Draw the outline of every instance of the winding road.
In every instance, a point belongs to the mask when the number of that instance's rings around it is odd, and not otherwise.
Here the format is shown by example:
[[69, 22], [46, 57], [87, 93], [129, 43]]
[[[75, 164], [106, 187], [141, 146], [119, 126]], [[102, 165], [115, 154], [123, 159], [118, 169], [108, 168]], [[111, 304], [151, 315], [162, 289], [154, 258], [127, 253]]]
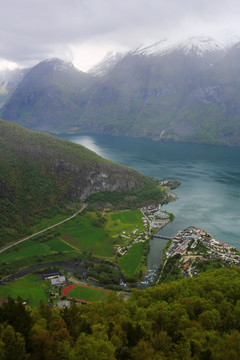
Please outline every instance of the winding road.
[[43, 233], [66, 222], [74, 218], [75, 217], [85, 209], [87, 205], [88, 204], [84, 203], [83, 207], [71, 216], [68, 218], [58, 223], [44, 229], [36, 233], [26, 237], [22, 239], [8, 245], [7, 245], [1, 249], [0, 248], [0, 253], [1, 253], [14, 246], [18, 244], [36, 236]]

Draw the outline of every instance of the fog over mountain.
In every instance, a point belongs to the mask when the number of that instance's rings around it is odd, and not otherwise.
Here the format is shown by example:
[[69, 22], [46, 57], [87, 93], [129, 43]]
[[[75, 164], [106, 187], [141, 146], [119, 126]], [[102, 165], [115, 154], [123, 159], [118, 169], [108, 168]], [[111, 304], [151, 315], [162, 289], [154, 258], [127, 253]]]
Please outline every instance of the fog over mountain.
[[150, 44], [167, 39], [178, 41], [187, 36], [195, 36], [200, 34], [213, 36], [217, 36], [219, 41], [225, 38], [226, 29], [231, 33], [240, 35], [239, 13], [240, 5], [236, 0], [221, 0], [220, 2], [203, 0], [188, 0], [167, 2], [163, 0], [131, 0], [126, 2], [122, 1], [104, 0], [100, 2], [96, 0], [84, 0], [78, 1], [54, 0], [50, 2], [46, 0], [37, 1], [25, 0], [11, 0], [1, 2], [1, 24], [0, 33], [1, 39], [0, 68], [10, 66], [31, 67], [47, 58], [58, 57], [68, 61], [72, 61], [76, 67], [84, 71], [100, 61], [109, 51], [119, 52], [128, 51], [142, 44]]
[[233, 145], [240, 145], [239, 105], [240, 95], [239, 65], [240, 45], [236, 36], [227, 42], [219, 42], [210, 36], [191, 37], [176, 43], [159, 42], [147, 47], [143, 46], [126, 53], [110, 55], [89, 73], [80, 72], [71, 64], [58, 59], [51, 59], [41, 62], [30, 70], [19, 84], [12, 96], [2, 109], [1, 114], [2, 118], [25, 126], [32, 129], [55, 133], [71, 133], [90, 132], [153, 138], [157, 140], [185, 141]]

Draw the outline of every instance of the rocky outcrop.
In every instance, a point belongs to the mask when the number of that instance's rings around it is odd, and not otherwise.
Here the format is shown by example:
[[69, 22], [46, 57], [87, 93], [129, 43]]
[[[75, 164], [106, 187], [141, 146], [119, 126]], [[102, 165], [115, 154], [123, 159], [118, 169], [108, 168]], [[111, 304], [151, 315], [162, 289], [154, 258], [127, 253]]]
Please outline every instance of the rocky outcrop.
[[133, 188], [140, 187], [144, 182], [144, 177], [133, 170], [112, 164], [100, 164], [96, 163], [89, 166], [77, 166], [73, 164], [62, 161], [58, 162], [54, 164], [54, 177], [56, 181], [60, 182], [61, 186], [65, 188], [65, 194], [70, 198], [78, 199], [84, 201], [92, 194], [96, 192], [103, 191], [117, 192], [121, 191], [132, 190]]

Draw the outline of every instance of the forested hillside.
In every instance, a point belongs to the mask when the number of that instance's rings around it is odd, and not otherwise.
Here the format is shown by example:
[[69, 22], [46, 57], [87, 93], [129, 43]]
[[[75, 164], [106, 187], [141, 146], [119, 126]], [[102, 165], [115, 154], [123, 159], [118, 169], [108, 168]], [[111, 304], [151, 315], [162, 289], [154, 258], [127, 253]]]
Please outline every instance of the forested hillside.
[[23, 360], [31, 358], [31, 360], [115, 360], [186, 360], [191, 359], [198, 360], [239, 360], [240, 353], [240, 268], [234, 269], [224, 269], [202, 275], [195, 279], [186, 279], [143, 290], [133, 290], [130, 299], [125, 302], [122, 297], [112, 294], [106, 303], [79, 306], [75, 305], [69, 308], [59, 309], [51, 309], [41, 303], [38, 309], [34, 310], [29, 309], [23, 305], [20, 299], [15, 303], [12, 299], [0, 308], [0, 360]]
[[100, 191], [123, 193], [122, 199], [133, 191], [137, 198], [136, 192], [140, 194], [147, 190], [146, 200], [151, 200], [156, 196], [160, 199], [164, 198], [164, 193], [154, 182], [135, 171], [106, 160], [80, 145], [75, 144], [49, 135], [27, 130], [20, 126], [0, 120], [0, 225], [1, 229], [0, 236], [0, 246], [27, 233], [33, 224], [38, 222], [43, 215], [51, 217], [57, 212], [62, 211], [64, 205], [72, 200], [84, 201], [92, 194]]

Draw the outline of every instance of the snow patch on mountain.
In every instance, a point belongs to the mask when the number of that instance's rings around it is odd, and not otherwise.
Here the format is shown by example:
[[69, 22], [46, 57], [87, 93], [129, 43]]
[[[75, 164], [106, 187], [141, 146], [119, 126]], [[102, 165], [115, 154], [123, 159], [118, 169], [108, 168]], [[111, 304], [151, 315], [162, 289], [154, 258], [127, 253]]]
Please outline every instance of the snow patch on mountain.
[[64, 60], [57, 58], [49, 58], [51, 59], [47, 59], [43, 61], [42, 60], [42, 64], [47, 64], [51, 67], [56, 71], [62, 71], [77, 70], [71, 62], [65, 62]]

